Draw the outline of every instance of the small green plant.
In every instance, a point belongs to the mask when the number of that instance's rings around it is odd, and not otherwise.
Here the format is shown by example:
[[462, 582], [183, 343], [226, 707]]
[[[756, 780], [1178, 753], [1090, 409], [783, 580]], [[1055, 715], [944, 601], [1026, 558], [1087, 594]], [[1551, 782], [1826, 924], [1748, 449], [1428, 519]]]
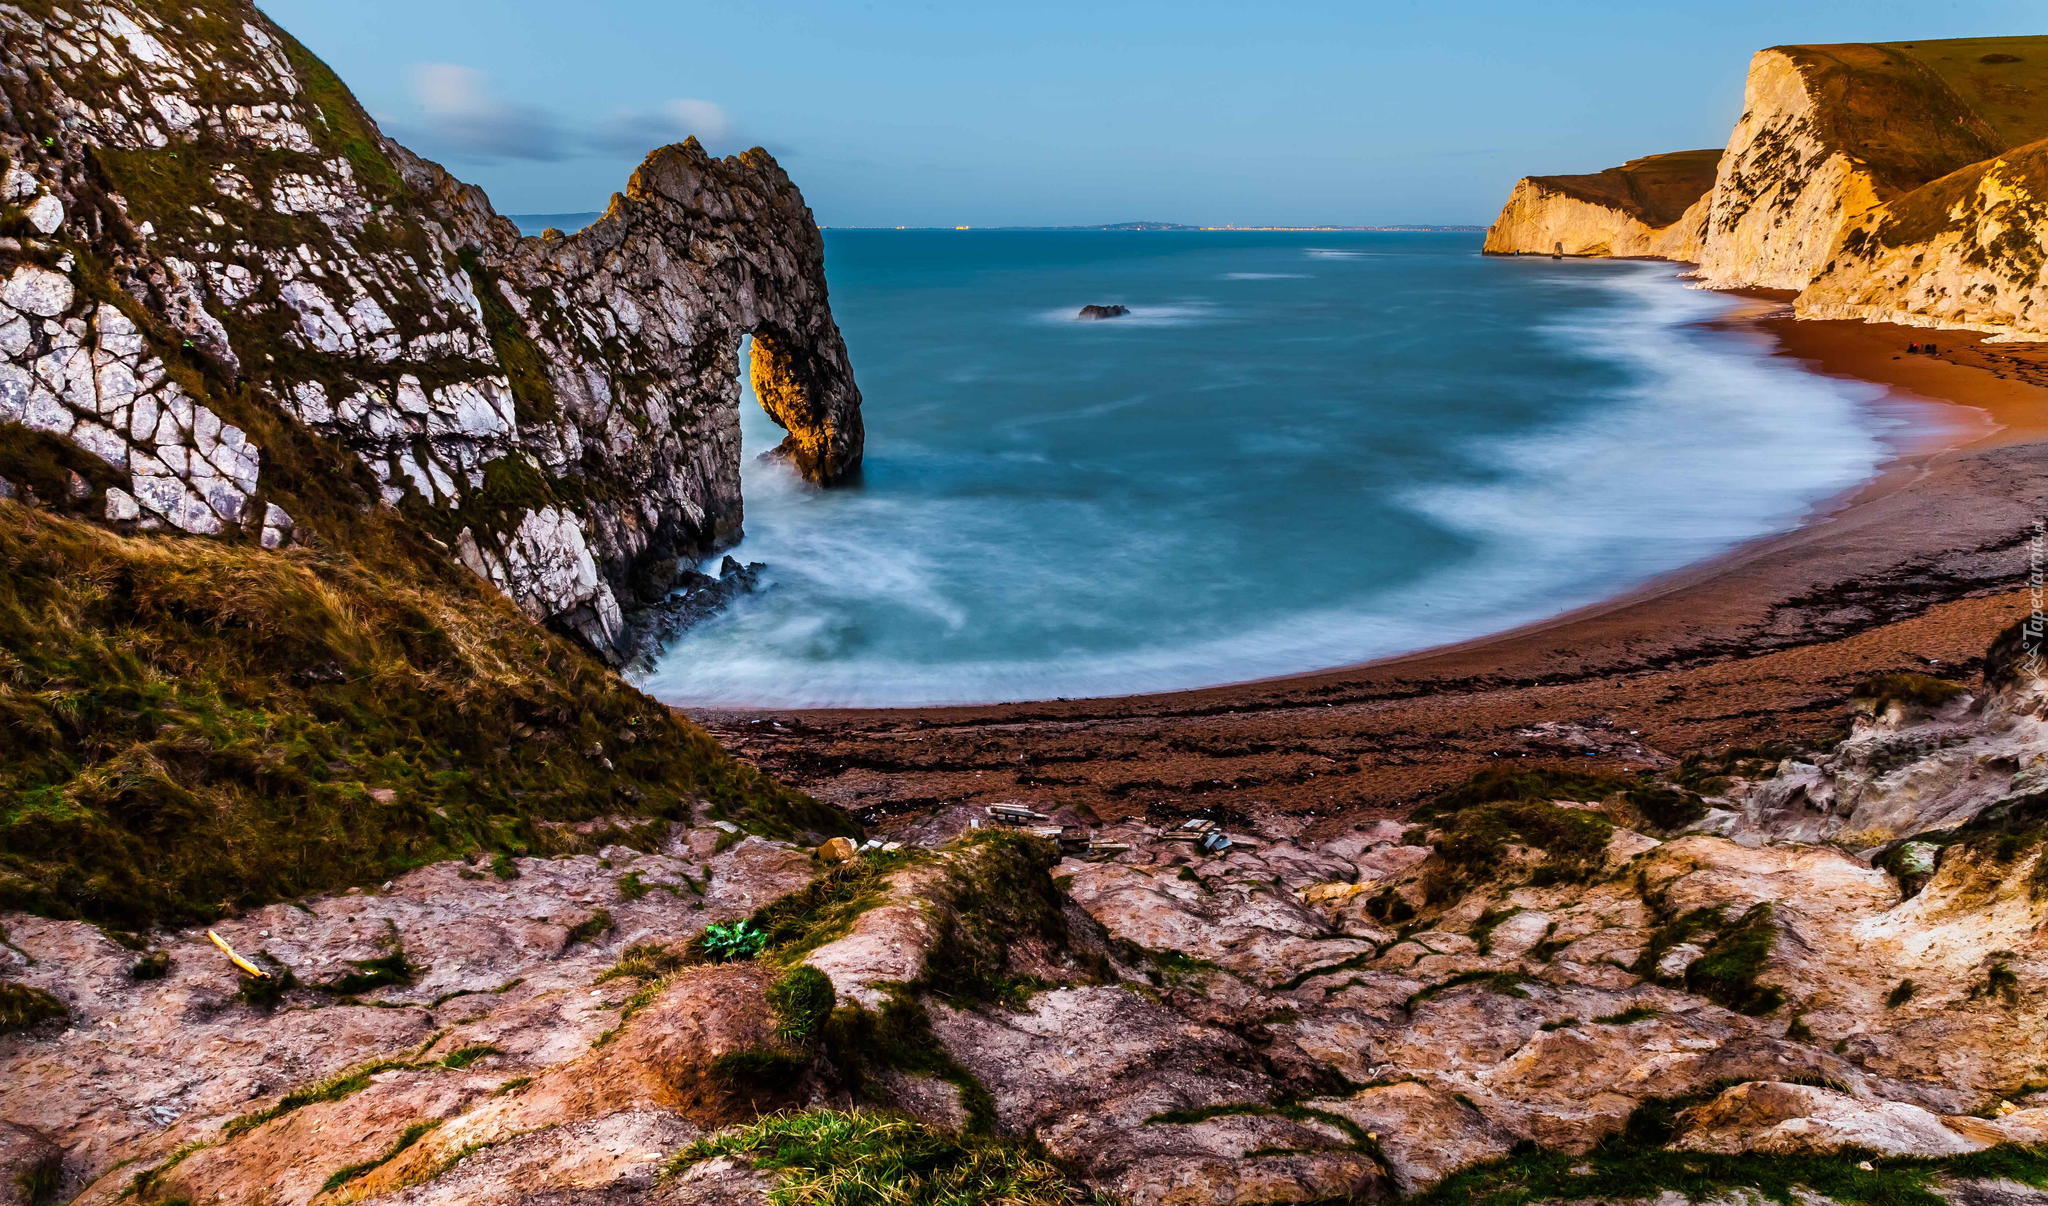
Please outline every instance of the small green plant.
[[741, 919], [732, 922], [708, 924], [697, 942], [705, 957], [715, 962], [733, 962], [752, 958], [764, 949], [768, 941], [768, 934], [749, 919]]
[[651, 889], [644, 881], [638, 871], [622, 874], [615, 883], [622, 899], [629, 902], [639, 900], [647, 896]]
[[586, 917], [569, 928], [567, 939], [569, 945], [589, 942], [612, 930], [615, 924], [612, 914], [607, 910], [601, 907], [594, 910]]
[[332, 1174], [322, 1186], [321, 1193], [330, 1192], [386, 1164], [441, 1124], [439, 1119], [411, 1123], [387, 1149], [371, 1160], [343, 1167]]
[[171, 958], [168, 951], [160, 949], [146, 953], [133, 962], [128, 971], [129, 978], [134, 981], [149, 981], [163, 979], [168, 975], [171, 965]]
[[63, 1019], [69, 1016], [68, 1006], [46, 991], [14, 981], [0, 980], [0, 1034], [25, 1030], [44, 1022]]
[[461, 1047], [445, 1056], [439, 1062], [443, 1067], [453, 1070], [461, 1070], [486, 1057], [503, 1054], [499, 1048], [485, 1044], [478, 1044]]
[[836, 1002], [836, 992], [830, 978], [813, 966], [799, 964], [778, 977], [767, 990], [767, 999], [775, 1018], [777, 1038], [793, 1047], [807, 1048], [816, 1041]]
[[1604, 1025], [1628, 1025], [1660, 1016], [1662, 1011], [1654, 1007], [1638, 1005], [1610, 1014], [1593, 1018], [1594, 1023]]
[[237, 1000], [252, 1007], [267, 1011], [279, 1004], [298, 983], [296, 977], [289, 968], [278, 966], [270, 974], [263, 976], [244, 976], [234, 995]]
[[317, 987], [338, 995], [350, 996], [384, 986], [412, 984], [417, 977], [418, 967], [410, 962], [403, 947], [393, 934], [387, 954], [369, 959], [352, 961], [350, 971]]
[[494, 853], [490, 866], [491, 873], [500, 879], [508, 881], [519, 877], [521, 873], [517, 864], [513, 857], [502, 851]]

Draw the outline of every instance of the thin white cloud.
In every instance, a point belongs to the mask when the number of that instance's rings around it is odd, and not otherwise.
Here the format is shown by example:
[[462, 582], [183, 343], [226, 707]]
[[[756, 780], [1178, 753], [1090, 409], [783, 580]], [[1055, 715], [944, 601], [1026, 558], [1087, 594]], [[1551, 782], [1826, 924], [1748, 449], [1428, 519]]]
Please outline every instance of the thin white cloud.
[[413, 95], [420, 114], [418, 130], [428, 152], [471, 161], [514, 159], [549, 161], [565, 158], [562, 134], [554, 120], [542, 110], [502, 99], [491, 91], [487, 75], [477, 69], [450, 63], [419, 63], [412, 70]]
[[410, 71], [415, 112], [410, 120], [395, 122], [393, 131], [425, 153], [459, 162], [482, 163], [510, 160], [559, 161], [596, 152], [636, 156], [692, 136], [708, 144], [724, 144], [733, 133], [733, 121], [724, 106], [701, 98], [675, 98], [646, 109], [622, 110], [584, 126], [570, 126], [540, 108], [505, 99], [493, 90], [489, 76], [475, 68], [449, 63], [417, 63]]
[[626, 110], [618, 112], [602, 122], [592, 131], [591, 140], [604, 149], [627, 154], [639, 154], [693, 136], [706, 143], [722, 143], [732, 131], [731, 117], [722, 106], [712, 101], [693, 98], [677, 98], [649, 110]]

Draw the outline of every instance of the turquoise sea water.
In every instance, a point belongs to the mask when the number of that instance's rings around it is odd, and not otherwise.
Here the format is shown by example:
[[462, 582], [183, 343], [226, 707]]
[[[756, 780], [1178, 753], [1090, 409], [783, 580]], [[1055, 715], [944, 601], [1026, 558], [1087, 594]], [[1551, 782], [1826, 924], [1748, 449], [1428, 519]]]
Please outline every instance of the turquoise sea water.
[[[767, 564], [768, 587], [674, 644], [641, 685], [673, 703], [778, 706], [996, 701], [1185, 688], [1339, 665], [1488, 633], [1571, 609], [1799, 521], [1814, 504], [1868, 477], [1886, 449], [1871, 388], [1808, 375], [1748, 335], [1701, 325], [1734, 303], [1684, 286], [1668, 264], [1479, 257], [1477, 236], [1433, 234], [833, 231], [826, 238], [832, 297], [866, 401], [867, 466], [859, 487], [819, 492], [765, 462], [748, 464], [746, 536], [735, 555]], [[744, 421], [750, 450], [771, 448], [780, 434], [750, 403]], [[1071, 317], [1085, 303], [1125, 303], [1130, 317], [1093, 323]]]

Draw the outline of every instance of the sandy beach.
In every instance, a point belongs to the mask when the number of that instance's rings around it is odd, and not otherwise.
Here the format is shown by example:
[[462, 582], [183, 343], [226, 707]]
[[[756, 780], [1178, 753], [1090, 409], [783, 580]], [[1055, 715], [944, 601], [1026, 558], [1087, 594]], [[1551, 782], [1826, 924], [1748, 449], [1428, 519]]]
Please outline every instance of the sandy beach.
[[[1764, 294], [1722, 323], [1763, 336], [1811, 370], [1883, 385], [1875, 408], [1915, 419], [1876, 478], [1820, 508], [1797, 530], [1762, 539], [1594, 606], [1478, 640], [1359, 665], [1270, 680], [1158, 695], [949, 708], [691, 712], [731, 747], [790, 783], [875, 820], [935, 804], [1007, 800], [1070, 805], [1105, 819], [1139, 814], [1245, 816], [1275, 831], [1325, 833], [1401, 811], [1422, 797], [1500, 759], [1570, 759], [1589, 767], [1640, 768], [1700, 755], [1823, 741], [1846, 725], [1846, 692], [1870, 672], [1907, 668], [1967, 681], [1990, 638], [2029, 607], [2026, 578], [2033, 523], [2048, 510], [2048, 345], [1990, 345], [1971, 333], [1791, 318], [1782, 297]], [[1907, 354], [1907, 345], [1931, 341], [1938, 354]]]

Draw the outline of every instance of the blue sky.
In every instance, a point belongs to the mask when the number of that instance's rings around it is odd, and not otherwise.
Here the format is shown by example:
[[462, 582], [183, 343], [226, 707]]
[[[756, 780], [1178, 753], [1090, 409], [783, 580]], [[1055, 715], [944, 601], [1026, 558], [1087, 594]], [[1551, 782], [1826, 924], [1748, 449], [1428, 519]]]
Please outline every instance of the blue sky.
[[1048, 0], [998, 5], [969, 0], [581, 0], [258, 0], [264, 10], [336, 67], [390, 134], [486, 189], [504, 213], [599, 209], [649, 148], [693, 131], [718, 154], [762, 144], [780, 158], [825, 225], [1075, 224], [1145, 219], [1209, 223], [1480, 223], [1490, 220], [1516, 176], [1599, 169], [1639, 154], [1721, 144], [1739, 111], [1744, 64], [1754, 49], [1785, 42], [1894, 40], [2045, 32], [2039, 0], [1720, 0], [1710, 3], [1563, 1], [1211, 3], [1206, 0]]

